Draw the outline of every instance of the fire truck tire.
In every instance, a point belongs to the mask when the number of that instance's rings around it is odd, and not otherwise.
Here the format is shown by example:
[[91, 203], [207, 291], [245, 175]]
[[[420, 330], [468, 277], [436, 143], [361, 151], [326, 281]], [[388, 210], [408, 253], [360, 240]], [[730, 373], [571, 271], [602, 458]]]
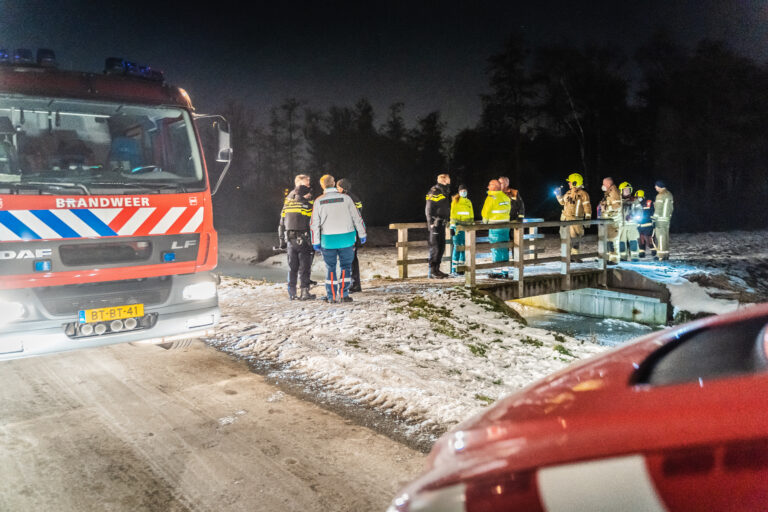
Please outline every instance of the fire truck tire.
[[171, 350], [188, 348], [191, 344], [194, 339], [192, 338], [183, 339], [175, 340], [171, 342], [158, 344], [158, 346], [166, 350]]

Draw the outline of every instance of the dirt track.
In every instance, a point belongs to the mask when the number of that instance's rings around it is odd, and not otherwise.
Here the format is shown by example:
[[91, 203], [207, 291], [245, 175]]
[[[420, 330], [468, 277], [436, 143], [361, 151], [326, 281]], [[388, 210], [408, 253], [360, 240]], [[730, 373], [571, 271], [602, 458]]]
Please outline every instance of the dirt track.
[[124, 345], [0, 363], [0, 510], [114, 511], [322, 511], [383, 511], [402, 483], [419, 471], [424, 455], [318, 407], [284, 394], [240, 363], [197, 341], [189, 349], [165, 351], [157, 347]]

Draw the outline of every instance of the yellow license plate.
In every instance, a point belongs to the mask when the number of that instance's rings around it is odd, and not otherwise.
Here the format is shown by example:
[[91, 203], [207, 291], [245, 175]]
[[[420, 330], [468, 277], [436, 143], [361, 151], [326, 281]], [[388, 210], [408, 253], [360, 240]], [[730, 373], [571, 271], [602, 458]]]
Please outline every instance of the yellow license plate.
[[134, 304], [130, 305], [102, 308], [85, 310], [79, 310], [79, 323], [91, 323], [136, 317], [142, 317], [144, 314], [144, 308], [143, 304]]

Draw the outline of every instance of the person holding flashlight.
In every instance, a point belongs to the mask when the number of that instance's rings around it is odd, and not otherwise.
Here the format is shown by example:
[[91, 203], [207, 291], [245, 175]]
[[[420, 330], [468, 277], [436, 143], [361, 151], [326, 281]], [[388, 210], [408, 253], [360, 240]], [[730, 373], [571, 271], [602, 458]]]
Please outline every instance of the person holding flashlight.
[[[567, 178], [569, 189], [565, 194], [562, 194], [562, 187], [555, 190], [556, 199], [563, 208], [560, 219], [562, 221], [587, 220], [591, 220], [591, 204], [589, 195], [583, 188], [583, 178], [581, 174], [577, 173], [572, 173]], [[570, 233], [572, 242], [571, 255], [578, 255], [580, 251], [580, 243], [585, 231], [583, 225], [579, 224], [577, 225], [563, 226], [560, 231], [561, 239], [565, 234], [567, 229]]]

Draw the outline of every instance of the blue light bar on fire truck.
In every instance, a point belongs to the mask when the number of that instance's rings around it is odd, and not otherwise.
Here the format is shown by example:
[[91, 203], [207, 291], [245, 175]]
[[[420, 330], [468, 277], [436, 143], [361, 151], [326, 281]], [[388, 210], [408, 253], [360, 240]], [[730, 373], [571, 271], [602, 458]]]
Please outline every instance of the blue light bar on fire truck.
[[11, 54], [6, 48], [0, 48], [0, 65], [11, 65], [28, 67], [38, 65], [36, 66], [51, 68], [57, 67], [57, 63], [54, 51], [49, 49], [41, 48], [37, 50], [36, 59], [33, 56], [32, 50], [23, 48], [17, 49]]
[[106, 59], [104, 73], [110, 75], [119, 75], [132, 76], [149, 80], [162, 82], [164, 78], [163, 72], [158, 70], [153, 69], [149, 66], [139, 65], [121, 58], [110, 57]]

